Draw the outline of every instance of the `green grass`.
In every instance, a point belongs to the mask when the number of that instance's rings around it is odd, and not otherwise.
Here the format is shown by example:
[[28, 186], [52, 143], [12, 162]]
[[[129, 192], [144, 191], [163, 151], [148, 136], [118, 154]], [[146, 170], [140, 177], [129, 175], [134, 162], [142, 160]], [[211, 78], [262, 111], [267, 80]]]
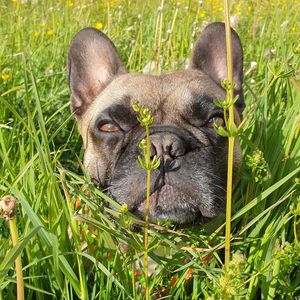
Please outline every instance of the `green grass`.
[[[130, 227], [135, 221], [134, 217], [95, 188], [88, 179], [81, 164], [83, 152], [81, 141], [69, 111], [69, 92], [66, 77], [66, 58], [67, 48], [73, 35], [85, 26], [99, 26], [113, 40], [129, 70], [140, 72], [151, 60], [163, 71], [183, 69], [191, 50], [191, 46], [201, 31], [204, 22], [223, 21], [221, 1], [204, 1], [201, 8], [196, 1], [182, 1], [181, 5], [176, 5], [177, 1], [165, 1], [161, 12], [157, 9], [161, 1], [42, 1], [23, 4], [18, 1], [0, 1], [0, 74], [0, 195], [13, 194], [20, 204], [17, 222], [22, 240], [16, 248], [12, 247], [8, 226], [4, 220], [0, 220], [0, 299], [16, 299], [16, 283], [14, 259], [22, 251], [23, 271], [26, 299], [140, 299], [144, 299], [142, 267], [134, 272], [134, 261], [143, 262], [143, 233], [132, 233]], [[235, 27], [244, 45], [245, 91], [246, 108], [240, 140], [244, 156], [243, 170], [233, 196], [232, 239], [231, 247], [232, 259], [228, 272], [224, 273], [223, 263], [224, 233], [224, 216], [205, 226], [185, 229], [171, 227], [150, 227], [149, 255], [161, 267], [150, 279], [151, 294], [159, 294], [166, 299], [289, 299], [300, 299], [300, 181], [299, 177], [300, 169], [300, 1], [267, 1], [237, 1], [232, 8], [232, 14], [240, 19]], [[110, 202], [118, 210], [114, 211], [103, 205], [103, 200]], [[120, 251], [119, 244], [126, 244], [133, 246], [127, 251]], [[84, 203], [90, 207], [89, 215], [85, 214]], [[256, 68], [250, 69], [251, 61], [257, 62]], [[75, 208], [75, 202], [81, 198], [80, 206]], [[115, 222], [109, 215], [117, 216]]]

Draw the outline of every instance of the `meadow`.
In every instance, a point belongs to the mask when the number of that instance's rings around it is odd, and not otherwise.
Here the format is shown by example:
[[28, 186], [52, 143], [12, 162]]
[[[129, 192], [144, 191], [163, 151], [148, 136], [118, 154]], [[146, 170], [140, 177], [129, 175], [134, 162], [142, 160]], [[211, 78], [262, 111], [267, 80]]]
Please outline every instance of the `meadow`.
[[[153, 72], [153, 65], [162, 72], [185, 69], [193, 44], [206, 23], [223, 20], [223, 2], [218, 0], [197, 1], [193, 0], [171, 1], [164, 0], [49, 1], [10, 1], [0, 0], [0, 163], [0, 198], [11, 193], [19, 202], [17, 224], [21, 241], [17, 247], [13, 247], [7, 222], [0, 218], [0, 299], [16, 299], [16, 275], [14, 260], [21, 253], [26, 299], [145, 299], [143, 267], [137, 268], [135, 264], [142, 265], [144, 248], [142, 231], [131, 231], [133, 224], [138, 224], [142, 227], [144, 223], [105, 195], [91, 183], [82, 165], [83, 152], [82, 143], [70, 110], [66, 65], [68, 46], [74, 34], [84, 27], [91, 26], [103, 31], [113, 40], [128, 70], [136, 72]], [[231, 252], [231, 260], [228, 270], [224, 269], [224, 215], [219, 217], [211, 223], [183, 228], [166, 223], [149, 225], [149, 255], [156, 264], [156, 270], [150, 277], [150, 294], [153, 299], [300, 299], [300, 39], [300, 0], [256, 1], [233, 1], [231, 8], [232, 25], [240, 36], [244, 49], [244, 87], [246, 107], [243, 113], [244, 118], [239, 134], [244, 160], [241, 175], [233, 196]], [[120, 251], [120, 245], [132, 245], [127, 251]], [[109, 202], [115, 209], [108, 208], [103, 202]]]

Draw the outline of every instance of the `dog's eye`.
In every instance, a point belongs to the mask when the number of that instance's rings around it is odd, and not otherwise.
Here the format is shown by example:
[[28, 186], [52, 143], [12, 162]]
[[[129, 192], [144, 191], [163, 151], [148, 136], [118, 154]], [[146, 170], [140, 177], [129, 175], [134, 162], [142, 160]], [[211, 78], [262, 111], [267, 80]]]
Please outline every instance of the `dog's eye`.
[[207, 123], [206, 126], [209, 127], [213, 127], [213, 124], [216, 124], [217, 127], [223, 126], [225, 123], [224, 118], [219, 116], [215, 116], [211, 118], [210, 118]]
[[120, 131], [120, 127], [119, 127], [116, 125], [112, 123], [102, 123], [104, 124], [100, 124], [99, 123], [98, 128], [100, 131], [109, 133], [112, 132], [116, 132]]

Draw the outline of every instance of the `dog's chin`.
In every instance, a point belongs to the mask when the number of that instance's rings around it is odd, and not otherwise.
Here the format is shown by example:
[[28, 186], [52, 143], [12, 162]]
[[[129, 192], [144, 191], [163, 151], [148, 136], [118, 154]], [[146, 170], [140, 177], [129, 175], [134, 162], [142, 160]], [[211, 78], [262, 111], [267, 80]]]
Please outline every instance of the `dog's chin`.
[[[167, 184], [166, 184], [161, 187], [153, 192], [150, 196], [149, 211], [149, 217], [150, 221], [154, 222], [163, 221], [169, 221], [176, 224], [189, 224], [204, 223], [216, 216], [208, 215], [210, 216], [205, 216], [201, 213], [201, 209], [197, 205], [191, 204], [195, 201], [188, 195], [177, 188]], [[145, 218], [146, 206], [146, 198], [145, 200], [141, 201], [133, 212], [142, 218]]]

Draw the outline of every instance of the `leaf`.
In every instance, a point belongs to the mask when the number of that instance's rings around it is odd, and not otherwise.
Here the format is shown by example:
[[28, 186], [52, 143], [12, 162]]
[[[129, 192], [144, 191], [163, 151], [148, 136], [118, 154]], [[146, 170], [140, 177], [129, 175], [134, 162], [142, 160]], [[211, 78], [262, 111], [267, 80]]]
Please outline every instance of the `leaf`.
[[19, 255], [20, 255], [22, 251], [26, 246], [29, 241], [42, 227], [43, 226], [36, 226], [21, 240], [20, 240], [18, 244], [11, 249], [9, 250], [4, 259], [1, 263], [0, 266], [0, 280], [3, 279], [3, 275], [5, 275], [11, 267], [14, 262]]
[[232, 221], [235, 220], [241, 216], [254, 207], [261, 201], [267, 197], [285, 183], [298, 173], [300, 171], [300, 167], [297, 168], [286, 176], [274, 184], [262, 193], [262, 194], [255, 198], [249, 203], [244, 207], [241, 209], [233, 216]]
[[213, 126], [215, 130], [219, 135], [224, 137], [228, 137], [229, 135], [228, 131], [226, 131], [224, 127], [220, 126], [218, 126], [214, 123], [213, 122]]

